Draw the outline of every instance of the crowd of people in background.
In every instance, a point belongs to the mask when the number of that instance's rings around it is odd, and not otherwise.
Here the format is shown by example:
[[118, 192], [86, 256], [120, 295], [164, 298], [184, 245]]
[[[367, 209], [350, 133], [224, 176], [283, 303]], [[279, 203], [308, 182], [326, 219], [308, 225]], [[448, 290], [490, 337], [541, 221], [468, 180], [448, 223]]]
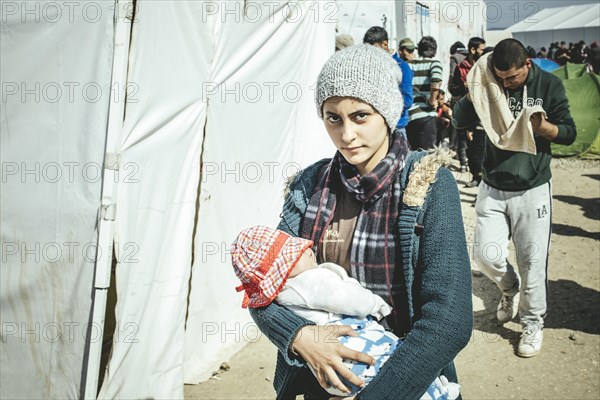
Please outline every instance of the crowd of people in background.
[[[538, 52], [533, 46], [527, 46], [528, 55], [533, 58], [548, 58], [553, 60], [562, 65], [566, 64], [567, 61], [573, 63], [582, 64], [586, 62], [590, 51], [590, 48], [586, 46], [584, 41], [582, 40], [574, 44], [572, 42], [567, 46], [565, 41], [551, 43], [548, 49], [545, 47], [541, 47]], [[597, 43], [595, 43], [595, 44], [597, 48]]]
[[600, 47], [597, 41], [592, 42], [588, 48], [584, 40], [575, 43], [571, 42], [567, 44], [565, 41], [551, 43], [548, 49], [542, 46], [538, 51], [531, 46], [527, 46], [528, 55], [532, 58], [545, 58], [553, 60], [563, 67], [567, 62], [575, 64], [588, 64], [596, 74], [600, 74]]
[[[449, 78], [447, 83], [442, 82], [442, 71], [444, 66], [436, 59], [437, 43], [433, 37], [425, 36], [416, 43], [410, 38], [401, 39], [395, 52], [388, 47], [389, 41], [388, 34], [384, 28], [376, 26], [369, 29], [365, 34], [363, 42], [379, 47], [391, 53], [401, 69], [404, 77], [401, 89], [404, 99], [404, 108], [402, 117], [397, 127], [407, 135], [411, 148], [432, 149], [435, 145], [452, 149], [460, 165], [460, 172], [471, 172], [471, 177], [464, 186], [469, 187], [477, 187], [482, 180], [481, 164], [483, 157], [485, 132], [478, 126], [472, 130], [457, 129], [450, 123], [452, 116], [452, 107], [468, 92], [465, 85], [467, 73], [481, 55], [491, 52], [494, 48], [486, 45], [485, 39], [478, 37], [471, 38], [466, 46], [459, 40], [450, 47]], [[550, 44], [549, 48], [543, 47], [537, 50], [531, 46], [526, 47], [529, 58], [545, 58], [553, 60], [562, 66], [567, 63], [588, 64], [590, 70], [600, 75], [600, 47], [595, 40], [589, 47], [582, 40], [576, 43], [556, 42]], [[341, 34], [336, 37], [336, 51], [355, 44], [352, 36], [348, 34]]]
[[[526, 46], [529, 57], [534, 58], [544, 58], [553, 60], [563, 67], [567, 62], [577, 64], [588, 64], [590, 68], [595, 74], [600, 74], [600, 44], [595, 40], [588, 47], [583, 39], [576, 43], [570, 42], [568, 44], [564, 41], [551, 43], [548, 48], [542, 47], [538, 50], [531, 46]], [[336, 40], [336, 50], [339, 50], [355, 43], [351, 35], [345, 34], [339, 34]], [[462, 45], [463, 54], [465, 48], [461, 42], [457, 42], [450, 49], [451, 54], [455, 54], [460, 48], [456, 45]], [[451, 59], [450, 68], [450, 76], [452, 76], [456, 62]]]

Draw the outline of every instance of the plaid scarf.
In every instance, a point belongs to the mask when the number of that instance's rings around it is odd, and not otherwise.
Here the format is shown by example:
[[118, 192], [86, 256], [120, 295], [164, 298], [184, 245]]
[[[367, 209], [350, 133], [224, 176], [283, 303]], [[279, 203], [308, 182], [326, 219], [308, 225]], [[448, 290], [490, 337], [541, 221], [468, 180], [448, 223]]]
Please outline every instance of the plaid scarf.
[[401, 196], [400, 173], [404, 165], [404, 161], [409, 151], [408, 144], [403, 134], [395, 133], [389, 152], [383, 160], [370, 172], [361, 177], [353, 166], [338, 152], [323, 171], [313, 194], [310, 199], [301, 228], [301, 236], [314, 242], [316, 255], [334, 214], [336, 203], [336, 190], [345, 190], [363, 205], [357, 220], [351, 247], [349, 274], [359, 281], [363, 286], [387, 300], [396, 311], [395, 303], [399, 296], [402, 283], [398, 276], [394, 276], [396, 262], [402, 262], [399, 258], [397, 225]]

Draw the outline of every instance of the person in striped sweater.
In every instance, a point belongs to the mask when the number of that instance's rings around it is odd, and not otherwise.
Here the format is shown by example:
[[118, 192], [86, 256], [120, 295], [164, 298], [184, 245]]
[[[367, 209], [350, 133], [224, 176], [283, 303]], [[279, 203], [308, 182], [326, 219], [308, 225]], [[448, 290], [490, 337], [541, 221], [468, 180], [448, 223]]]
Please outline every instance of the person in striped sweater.
[[419, 58], [412, 60], [409, 64], [414, 73], [413, 82], [413, 94], [414, 100], [413, 105], [409, 110], [409, 122], [407, 128], [407, 135], [411, 149], [415, 150], [420, 148], [425, 150], [433, 148], [436, 144], [437, 134], [436, 114], [438, 93], [441, 87], [442, 77], [442, 66], [440, 62], [434, 59], [437, 49], [437, 42], [432, 36], [425, 36], [419, 41], [417, 49], [418, 49]]

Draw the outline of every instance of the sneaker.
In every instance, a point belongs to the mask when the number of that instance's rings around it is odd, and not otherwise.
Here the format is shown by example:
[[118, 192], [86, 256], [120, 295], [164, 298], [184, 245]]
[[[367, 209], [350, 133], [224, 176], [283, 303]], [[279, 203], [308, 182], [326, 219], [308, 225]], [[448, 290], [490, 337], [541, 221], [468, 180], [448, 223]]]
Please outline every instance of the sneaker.
[[439, 378], [436, 378], [419, 400], [432, 400], [439, 399], [456, 400], [460, 395], [460, 385], [456, 383], [450, 382], [448, 380], [444, 375], [440, 375]]
[[496, 314], [497, 320], [501, 323], [505, 323], [510, 321], [514, 318], [515, 314], [514, 300], [514, 296], [503, 295], [499, 304], [498, 305]]
[[439, 380], [440, 378], [440, 380], [447, 390], [447, 400], [456, 400], [460, 395], [460, 386], [458, 383], [450, 382], [448, 380], [444, 375], [440, 375]]
[[538, 354], [541, 350], [542, 345], [543, 341], [543, 329], [535, 324], [529, 324], [531, 325], [526, 325], [520, 339], [518, 347], [518, 355], [527, 358], [532, 357]]

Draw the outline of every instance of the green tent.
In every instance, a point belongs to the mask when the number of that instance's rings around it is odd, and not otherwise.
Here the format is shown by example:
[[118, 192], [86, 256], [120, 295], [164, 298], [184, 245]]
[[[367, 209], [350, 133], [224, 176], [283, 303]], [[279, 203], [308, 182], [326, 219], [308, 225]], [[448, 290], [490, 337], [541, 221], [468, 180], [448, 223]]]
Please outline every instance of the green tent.
[[579, 155], [583, 157], [592, 158], [600, 158], [600, 85], [597, 74], [586, 72], [586, 65], [570, 63], [556, 70], [552, 73], [562, 79], [570, 105], [570, 110], [577, 127], [577, 139], [571, 146], [553, 145], [552, 148], [553, 155], [566, 156]]
[[566, 65], [558, 68], [551, 73], [557, 76], [563, 80], [576, 79], [582, 76], [586, 73], [587, 69], [587, 64], [579, 64], [567, 63]]

